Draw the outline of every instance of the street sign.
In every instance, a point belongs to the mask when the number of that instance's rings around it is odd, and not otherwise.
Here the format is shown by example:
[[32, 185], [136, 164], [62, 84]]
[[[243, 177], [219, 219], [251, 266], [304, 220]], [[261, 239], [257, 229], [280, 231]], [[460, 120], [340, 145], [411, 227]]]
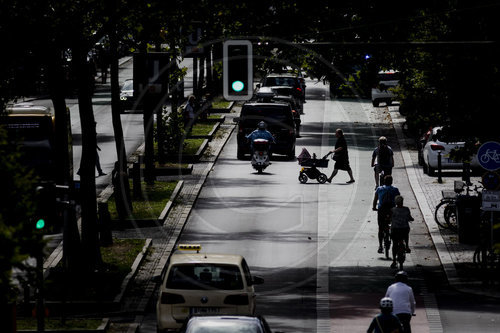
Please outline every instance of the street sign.
[[477, 155], [478, 160], [481, 166], [485, 169], [489, 171], [494, 171], [500, 169], [500, 143], [493, 141], [488, 141], [480, 146]]
[[163, 52], [153, 52], [149, 53], [135, 53], [133, 57], [133, 74], [134, 96], [138, 101], [146, 93], [160, 95], [165, 95], [168, 91], [168, 75], [169, 73], [168, 68], [170, 64], [170, 54]]
[[488, 190], [498, 190], [500, 187], [500, 176], [498, 173], [489, 171], [482, 176], [482, 183], [485, 189]]
[[487, 211], [500, 211], [500, 191], [483, 190], [482, 193], [482, 210]]

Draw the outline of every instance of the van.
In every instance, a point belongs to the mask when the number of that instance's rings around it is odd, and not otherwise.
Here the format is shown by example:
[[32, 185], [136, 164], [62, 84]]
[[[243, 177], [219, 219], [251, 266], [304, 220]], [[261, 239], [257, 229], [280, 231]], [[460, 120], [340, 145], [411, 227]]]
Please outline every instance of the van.
[[15, 143], [20, 145], [20, 150], [22, 154], [21, 163], [28, 168], [33, 169], [38, 176], [43, 180], [53, 180], [55, 167], [55, 129], [54, 122], [55, 118], [51, 109], [45, 106], [35, 105], [31, 103], [20, 103], [12, 105], [6, 107], [7, 114], [2, 116], [0, 122], [7, 132], [9, 142]]
[[378, 72], [377, 77], [377, 85], [371, 89], [371, 95], [372, 103], [374, 107], [378, 107], [381, 102], [383, 102], [390, 106], [395, 99], [397, 97], [391, 89], [396, 87], [399, 83], [399, 72], [394, 70], [387, 70]]

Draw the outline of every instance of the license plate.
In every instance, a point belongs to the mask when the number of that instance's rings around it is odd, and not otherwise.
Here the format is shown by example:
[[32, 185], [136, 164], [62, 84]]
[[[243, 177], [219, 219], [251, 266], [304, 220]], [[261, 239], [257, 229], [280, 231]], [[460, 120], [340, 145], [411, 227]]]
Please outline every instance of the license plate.
[[190, 314], [217, 314], [220, 312], [220, 308], [214, 307], [193, 307], [191, 308], [190, 309]]

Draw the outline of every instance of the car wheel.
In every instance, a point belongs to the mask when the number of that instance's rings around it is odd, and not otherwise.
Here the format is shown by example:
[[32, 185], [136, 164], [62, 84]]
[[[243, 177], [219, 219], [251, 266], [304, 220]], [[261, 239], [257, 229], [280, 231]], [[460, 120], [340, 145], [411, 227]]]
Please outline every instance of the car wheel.
[[373, 102], [372, 100], [372, 103], [374, 107], [378, 107], [379, 105], [379, 101], [378, 100], [374, 100]]
[[419, 151], [418, 154], [418, 165], [423, 166], [425, 164], [423, 158], [421, 151]]
[[423, 170], [424, 174], [428, 174], [428, 166], [425, 162], [425, 160], [422, 161]]

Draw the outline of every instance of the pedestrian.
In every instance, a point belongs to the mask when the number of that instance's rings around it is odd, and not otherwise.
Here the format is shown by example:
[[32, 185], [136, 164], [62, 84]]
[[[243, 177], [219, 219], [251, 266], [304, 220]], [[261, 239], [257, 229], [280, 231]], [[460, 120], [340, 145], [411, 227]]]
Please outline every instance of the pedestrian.
[[355, 181], [353, 177], [352, 170], [349, 164], [349, 161], [347, 145], [342, 129], [336, 129], [335, 135], [337, 139], [334, 150], [329, 152], [334, 154], [332, 158], [336, 161], [335, 164], [334, 169], [331, 175], [327, 180], [330, 184], [334, 177], [335, 177], [339, 170], [343, 170], [348, 172], [350, 179], [347, 183], [354, 183]]
[[184, 123], [186, 130], [191, 128], [193, 125], [195, 119], [196, 109], [196, 99], [194, 95], [190, 95], [186, 104], [184, 108], [183, 113]]
[[380, 174], [383, 170], [384, 175], [392, 175], [392, 169], [394, 165], [394, 161], [392, 148], [388, 145], [386, 136], [381, 136], [379, 139], [379, 143], [373, 152], [372, 155], [371, 165], [374, 169], [374, 173], [376, 185], [375, 190], [379, 185]]
[[385, 297], [390, 297], [393, 301], [393, 314], [396, 315], [402, 324], [403, 328], [403, 332], [407, 333], [411, 333], [411, 329], [410, 322], [412, 317], [415, 313], [416, 304], [412, 288], [408, 284], [408, 274], [404, 271], [398, 271], [395, 276], [395, 283], [391, 284], [388, 288], [386, 292]]
[[[103, 176], [107, 174], [105, 173], [104, 173], [101, 167], [100, 162], [98, 151], [101, 151], [100, 147], [97, 144], [97, 132], [96, 134], [96, 151], [95, 166], [98, 172], [98, 176]], [[77, 175], [80, 175], [80, 167], [78, 171], [77, 170]], [[95, 127], [97, 124], [97, 122], [95, 122]]]
[[393, 300], [388, 297], [383, 297], [380, 302], [380, 307], [381, 313], [374, 317], [366, 333], [373, 333], [371, 332], [380, 333], [399, 333], [403, 332], [402, 326], [400, 320], [396, 316], [392, 314], [393, 308]]
[[[404, 239], [407, 254], [411, 252], [409, 246], [409, 237], [410, 227], [409, 222], [414, 221], [409, 208], [403, 205], [404, 199], [401, 195], [395, 196], [395, 202], [396, 206], [391, 209], [391, 237], [395, 245], [400, 239]], [[391, 265], [392, 269], [396, 267], [396, 247], [393, 246], [393, 264]]]
[[378, 236], [379, 244], [378, 253], [383, 253], [383, 249], [382, 244], [383, 240], [384, 232], [389, 226], [390, 222], [390, 214], [391, 208], [395, 206], [395, 196], [400, 195], [399, 188], [392, 186], [393, 179], [392, 175], [388, 175], [384, 177], [384, 185], [377, 188], [375, 192], [373, 201], [372, 206], [372, 210], [377, 211], [378, 231]]

